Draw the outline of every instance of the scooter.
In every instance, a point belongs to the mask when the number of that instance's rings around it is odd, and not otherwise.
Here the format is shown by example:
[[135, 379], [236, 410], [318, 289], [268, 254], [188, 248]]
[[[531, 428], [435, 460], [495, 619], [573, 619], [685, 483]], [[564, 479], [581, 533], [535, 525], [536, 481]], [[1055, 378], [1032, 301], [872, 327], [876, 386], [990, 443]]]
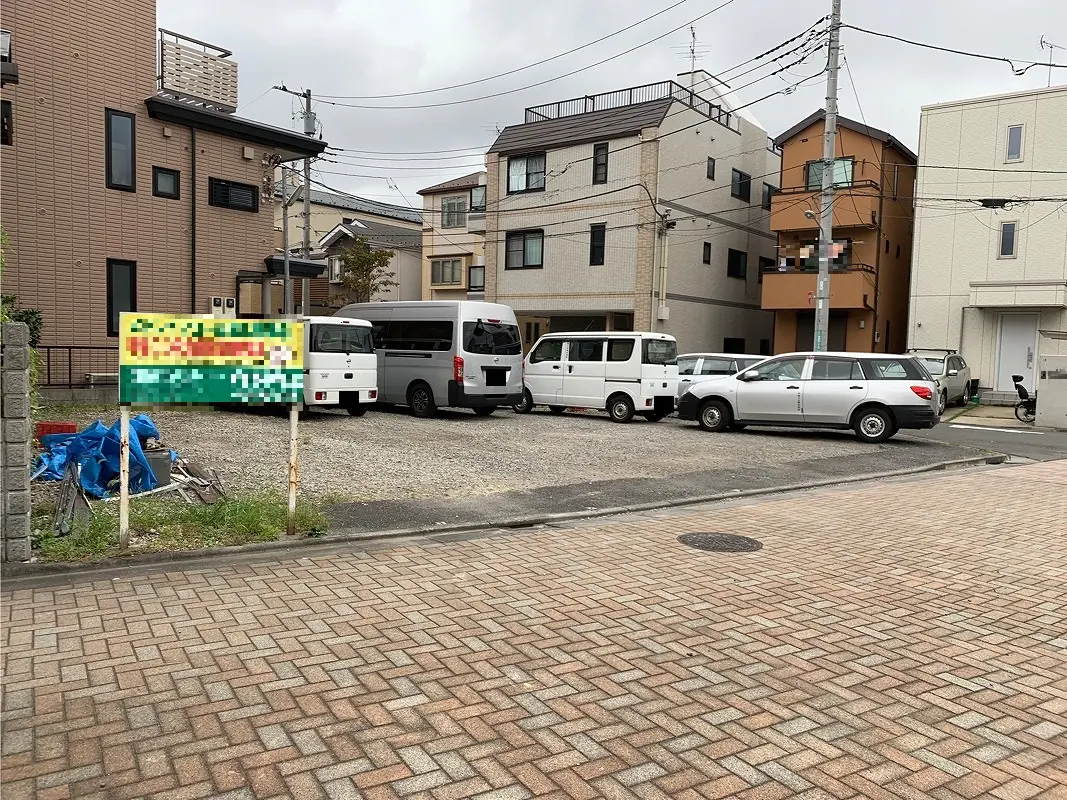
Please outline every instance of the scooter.
[[1017, 419], [1023, 423], [1033, 425], [1036, 418], [1036, 404], [1037, 400], [1036, 391], [1032, 397], [1027, 389], [1022, 385], [1023, 375], [1011, 375], [1020, 400], [1014, 407], [1014, 412]]

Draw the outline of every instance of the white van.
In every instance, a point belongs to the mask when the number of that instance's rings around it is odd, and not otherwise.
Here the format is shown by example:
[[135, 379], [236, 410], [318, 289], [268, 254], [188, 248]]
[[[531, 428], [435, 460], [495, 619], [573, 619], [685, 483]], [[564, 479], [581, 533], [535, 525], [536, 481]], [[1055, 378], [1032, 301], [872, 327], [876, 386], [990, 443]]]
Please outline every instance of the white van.
[[677, 350], [676, 340], [667, 334], [634, 332], [549, 333], [541, 337], [524, 361], [524, 389], [522, 401], [513, 407], [517, 413], [528, 413], [536, 405], [547, 405], [553, 413], [560, 414], [569, 407], [606, 410], [614, 421], [623, 423], [631, 420], [635, 413], [654, 423], [673, 412], [678, 385]]
[[468, 407], [481, 416], [488, 416], [499, 406], [508, 406], [520, 402], [522, 395], [522, 348], [518, 326], [513, 310], [505, 305], [471, 301], [408, 301], [352, 304], [339, 310], [336, 317], [352, 317], [368, 320], [372, 327], [374, 347], [377, 355], [379, 403], [409, 405], [413, 416], [433, 417], [438, 407]]
[[377, 400], [377, 360], [374, 353], [371, 324], [361, 319], [314, 316], [299, 317], [304, 324], [304, 398], [301, 410], [305, 415], [310, 408], [321, 406], [342, 407], [354, 416], [362, 416], [369, 405]]

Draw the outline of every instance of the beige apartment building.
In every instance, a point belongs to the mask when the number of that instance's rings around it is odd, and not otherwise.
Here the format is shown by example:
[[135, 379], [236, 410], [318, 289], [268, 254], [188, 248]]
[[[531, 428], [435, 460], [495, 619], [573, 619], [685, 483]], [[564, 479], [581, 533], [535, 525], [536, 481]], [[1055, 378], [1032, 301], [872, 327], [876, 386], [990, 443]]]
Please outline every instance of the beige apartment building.
[[476, 172], [422, 189], [418, 193], [423, 199], [422, 283], [421, 300], [483, 299], [485, 289], [485, 244], [486, 172]]
[[[56, 0], [8, 0], [4, 5], [3, 25], [10, 58], [4, 68], [2, 94], [4, 133], [0, 153], [3, 228], [7, 236], [3, 293], [17, 295], [19, 306], [42, 310], [46, 384], [69, 385], [111, 380], [117, 371], [118, 314], [125, 311], [261, 316], [271, 281], [280, 271], [280, 256], [274, 249], [274, 172], [277, 164], [319, 154], [327, 143], [237, 116], [237, 68], [226, 49], [156, 28], [155, 0], [84, 0], [73, 15], [70, 4]], [[296, 261], [292, 273], [300, 278], [318, 276], [324, 267]]]
[[700, 70], [666, 81], [527, 108], [524, 123], [505, 128], [487, 152], [485, 298], [514, 307], [527, 342], [548, 331], [601, 330], [653, 330], [675, 335], [681, 351], [770, 352], [774, 314], [760, 310], [759, 263], [775, 257], [776, 238], [768, 226], [770, 197], [777, 187], [781, 156], [758, 121], [745, 110], [735, 111], [722, 83]]

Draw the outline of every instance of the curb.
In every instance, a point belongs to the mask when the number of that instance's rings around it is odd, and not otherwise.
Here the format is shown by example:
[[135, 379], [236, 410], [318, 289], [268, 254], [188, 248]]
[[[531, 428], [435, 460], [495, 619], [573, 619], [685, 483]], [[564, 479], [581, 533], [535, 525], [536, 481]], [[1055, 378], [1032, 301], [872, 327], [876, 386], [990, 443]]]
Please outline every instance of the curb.
[[666, 501], [625, 505], [592, 510], [521, 516], [494, 523], [483, 522], [364, 532], [341, 532], [291, 542], [283, 541], [257, 543], [227, 547], [121, 556], [98, 562], [21, 563], [4, 563], [0, 568], [0, 576], [10, 581], [53, 576], [71, 576], [175, 564], [191, 567], [196, 563], [219, 566], [220, 557], [245, 555], [268, 552], [282, 553], [316, 549], [321, 546], [379, 542], [409, 538], [430, 538], [434, 535], [488, 530], [529, 528], [533, 526], [588, 519], [776, 494], [947, 470], [1006, 463], [1008, 456], [1003, 453], [931, 463], [917, 467], [754, 489], [732, 491]]

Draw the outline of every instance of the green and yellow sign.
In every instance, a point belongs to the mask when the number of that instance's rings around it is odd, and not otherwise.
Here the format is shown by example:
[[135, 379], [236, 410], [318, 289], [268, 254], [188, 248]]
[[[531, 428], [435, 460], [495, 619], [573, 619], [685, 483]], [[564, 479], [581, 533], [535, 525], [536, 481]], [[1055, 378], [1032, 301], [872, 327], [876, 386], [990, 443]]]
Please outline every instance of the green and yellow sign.
[[120, 315], [119, 403], [144, 404], [293, 403], [302, 400], [303, 380], [303, 323], [289, 320], [243, 320], [190, 315], [182, 316], [128, 312]]

